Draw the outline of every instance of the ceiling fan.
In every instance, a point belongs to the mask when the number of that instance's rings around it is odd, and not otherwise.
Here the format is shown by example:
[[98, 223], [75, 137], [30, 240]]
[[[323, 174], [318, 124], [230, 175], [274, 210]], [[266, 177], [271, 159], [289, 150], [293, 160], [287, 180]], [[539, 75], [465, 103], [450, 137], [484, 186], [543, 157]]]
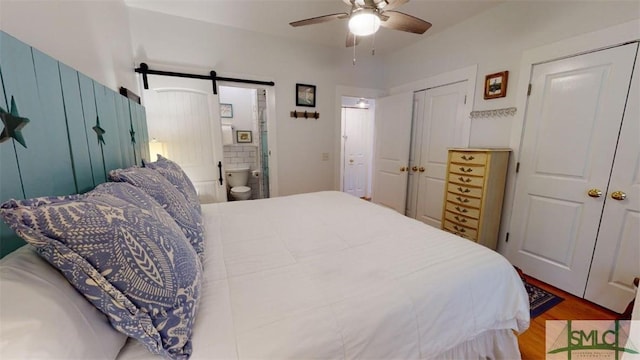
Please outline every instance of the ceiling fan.
[[349, 32], [347, 36], [346, 45], [348, 47], [357, 45], [359, 41], [358, 37], [370, 35], [378, 31], [380, 26], [392, 29], [419, 34], [422, 34], [430, 28], [432, 24], [426, 21], [398, 11], [393, 11], [398, 7], [408, 2], [410, 0], [342, 0], [352, 8], [349, 13], [345, 12], [320, 16], [292, 22], [289, 24], [294, 27], [316, 24], [341, 19], [349, 19]]

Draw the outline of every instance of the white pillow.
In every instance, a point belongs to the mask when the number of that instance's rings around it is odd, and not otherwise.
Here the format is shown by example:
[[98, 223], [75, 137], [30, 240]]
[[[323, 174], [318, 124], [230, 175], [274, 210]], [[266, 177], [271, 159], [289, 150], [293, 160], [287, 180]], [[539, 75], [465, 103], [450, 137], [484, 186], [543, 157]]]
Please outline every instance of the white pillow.
[[8, 255], [0, 261], [0, 359], [114, 359], [126, 341], [126, 336], [112, 328], [106, 317], [73, 288], [61, 274], [36, 253], [32, 245], [26, 245]]

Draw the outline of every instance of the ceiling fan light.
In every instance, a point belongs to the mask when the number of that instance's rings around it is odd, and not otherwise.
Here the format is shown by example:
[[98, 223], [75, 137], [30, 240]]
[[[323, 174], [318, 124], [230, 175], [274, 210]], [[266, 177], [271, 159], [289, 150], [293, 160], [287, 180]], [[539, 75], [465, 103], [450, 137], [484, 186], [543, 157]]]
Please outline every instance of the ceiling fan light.
[[350, 32], [357, 36], [367, 36], [373, 34], [378, 31], [381, 21], [378, 15], [373, 11], [362, 10], [352, 16], [349, 21], [348, 25]]

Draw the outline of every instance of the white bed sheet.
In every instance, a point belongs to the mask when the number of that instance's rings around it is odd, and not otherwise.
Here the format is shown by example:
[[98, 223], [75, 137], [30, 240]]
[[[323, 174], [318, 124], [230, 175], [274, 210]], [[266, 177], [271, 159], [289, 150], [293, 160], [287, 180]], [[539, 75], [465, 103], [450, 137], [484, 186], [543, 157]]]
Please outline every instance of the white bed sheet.
[[[207, 247], [203, 293], [194, 333], [192, 359], [235, 358], [301, 359], [318, 358], [432, 358], [495, 330], [512, 329], [522, 333], [529, 325], [528, 297], [521, 281], [511, 265], [499, 254], [474, 243], [400, 215], [390, 210], [339, 192], [321, 192], [270, 199], [202, 205]], [[130, 339], [118, 357], [123, 360], [149, 358], [150, 354], [139, 344]]]

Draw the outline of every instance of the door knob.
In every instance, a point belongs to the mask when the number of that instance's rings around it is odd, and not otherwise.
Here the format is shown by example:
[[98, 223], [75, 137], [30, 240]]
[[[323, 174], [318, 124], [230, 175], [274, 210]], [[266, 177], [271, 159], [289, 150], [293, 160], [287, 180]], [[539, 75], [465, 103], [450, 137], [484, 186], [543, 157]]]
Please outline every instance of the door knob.
[[416, 166], [414, 166], [410, 169], [415, 172], [418, 171], [418, 167]]
[[425, 168], [421, 166], [418, 170], [420, 172], [424, 172], [425, 170]]
[[[594, 188], [589, 190], [588, 191], [588, 195], [591, 197], [597, 198], [602, 196], [602, 191], [598, 189]], [[613, 197], [613, 194], [612, 195]]]
[[620, 201], [625, 199], [627, 194], [621, 191], [616, 191], [611, 193], [611, 197], [616, 200], [618, 200]]
[[400, 172], [404, 172], [406, 169], [404, 166], [400, 168]]

